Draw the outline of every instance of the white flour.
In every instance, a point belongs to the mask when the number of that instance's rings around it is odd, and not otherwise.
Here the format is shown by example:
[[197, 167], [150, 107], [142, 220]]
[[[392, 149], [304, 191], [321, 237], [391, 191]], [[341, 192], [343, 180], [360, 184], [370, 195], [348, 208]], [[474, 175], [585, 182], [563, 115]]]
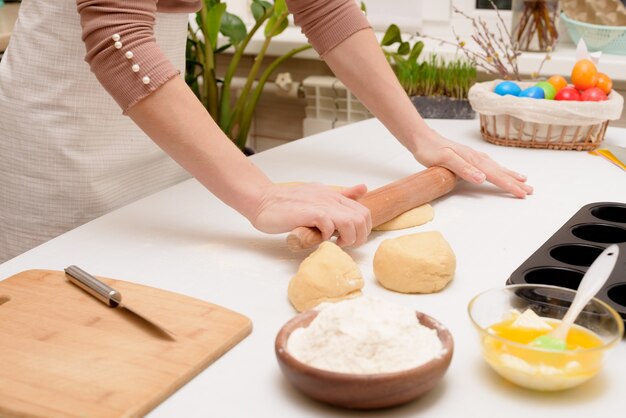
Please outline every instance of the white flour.
[[300, 361], [320, 369], [346, 373], [359, 374], [384, 373], [405, 370], [416, 367], [444, 354], [444, 349], [436, 331], [420, 324], [414, 310], [377, 299], [363, 296], [335, 303], [319, 305], [320, 312], [308, 327], [296, 329], [288, 339], [287, 350], [291, 355]]

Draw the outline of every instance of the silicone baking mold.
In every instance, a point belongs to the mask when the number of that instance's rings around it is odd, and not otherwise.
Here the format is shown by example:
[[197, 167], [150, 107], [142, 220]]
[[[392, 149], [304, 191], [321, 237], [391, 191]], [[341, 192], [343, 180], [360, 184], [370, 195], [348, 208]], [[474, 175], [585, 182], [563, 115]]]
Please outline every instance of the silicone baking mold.
[[[595, 297], [607, 303], [619, 313], [626, 322], [626, 203], [608, 202], [598, 202], [585, 205], [575, 214], [511, 274], [506, 284], [541, 284], [576, 289], [589, 266], [604, 249], [611, 244], [617, 244], [620, 248], [620, 255], [614, 270], [604, 286]], [[568, 305], [570, 301], [559, 301], [551, 300], [551, 302], [562, 306]]]

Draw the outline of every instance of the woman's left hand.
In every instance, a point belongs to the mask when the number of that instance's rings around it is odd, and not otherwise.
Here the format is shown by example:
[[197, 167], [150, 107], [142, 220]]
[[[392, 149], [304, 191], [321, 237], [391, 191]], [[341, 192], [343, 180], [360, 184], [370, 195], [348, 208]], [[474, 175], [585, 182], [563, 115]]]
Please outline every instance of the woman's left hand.
[[533, 188], [525, 183], [527, 178], [521, 174], [500, 166], [486, 154], [448, 139], [431, 130], [427, 138], [420, 138], [418, 148], [414, 155], [419, 162], [427, 167], [434, 166], [442, 166], [448, 168], [463, 179], [476, 184], [482, 183], [486, 180], [519, 198], [524, 198], [528, 195], [533, 193]]

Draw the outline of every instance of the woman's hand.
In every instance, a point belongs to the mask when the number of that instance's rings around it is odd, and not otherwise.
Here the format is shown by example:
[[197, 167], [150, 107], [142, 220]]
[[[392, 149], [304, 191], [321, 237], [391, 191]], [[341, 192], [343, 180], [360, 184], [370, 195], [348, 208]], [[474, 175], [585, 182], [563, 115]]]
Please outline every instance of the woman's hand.
[[[500, 166], [486, 155], [442, 137], [433, 131], [420, 116], [408, 97], [388, 63], [372, 30], [367, 29], [355, 32], [324, 55], [324, 59], [336, 75], [415, 157], [422, 164], [426, 166], [438, 165], [448, 168], [462, 178], [473, 183], [482, 183], [485, 179], [517, 197], [523, 198], [534, 190], [525, 183], [526, 177]], [[352, 6], [353, 13], [358, 14], [358, 6]]]
[[443, 137], [431, 129], [428, 136], [419, 139], [417, 149], [414, 155], [419, 162], [427, 167], [436, 165], [446, 167], [463, 179], [473, 183], [480, 184], [486, 180], [519, 198], [524, 198], [529, 194], [533, 194], [533, 188], [525, 183], [526, 176], [500, 166], [486, 154], [455, 142]]
[[370, 211], [355, 200], [367, 193], [367, 187], [362, 184], [338, 191], [328, 186], [314, 183], [309, 183], [296, 186], [272, 185], [266, 190], [256, 213], [250, 220], [254, 227], [261, 231], [269, 233], [279, 233], [288, 232], [297, 227], [302, 226], [316, 227], [321, 231], [323, 239], [327, 240], [337, 231], [338, 237], [337, 242], [338, 246], [356, 246], [365, 243], [372, 227]]

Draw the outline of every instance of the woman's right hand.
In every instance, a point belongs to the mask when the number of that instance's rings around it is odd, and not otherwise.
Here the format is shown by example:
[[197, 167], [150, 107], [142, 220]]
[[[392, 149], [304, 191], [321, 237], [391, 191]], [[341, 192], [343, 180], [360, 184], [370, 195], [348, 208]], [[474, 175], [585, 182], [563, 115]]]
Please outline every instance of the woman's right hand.
[[367, 191], [367, 187], [362, 184], [337, 191], [329, 186], [315, 183], [307, 183], [295, 186], [290, 186], [273, 184], [266, 190], [254, 215], [250, 219], [253, 226], [261, 231], [269, 233], [281, 233], [288, 232], [299, 226], [316, 227], [321, 231], [324, 240], [330, 239], [333, 234], [337, 233], [338, 237], [337, 242], [338, 246], [357, 246], [365, 243], [372, 227], [370, 210], [355, 200], [362, 197]]

